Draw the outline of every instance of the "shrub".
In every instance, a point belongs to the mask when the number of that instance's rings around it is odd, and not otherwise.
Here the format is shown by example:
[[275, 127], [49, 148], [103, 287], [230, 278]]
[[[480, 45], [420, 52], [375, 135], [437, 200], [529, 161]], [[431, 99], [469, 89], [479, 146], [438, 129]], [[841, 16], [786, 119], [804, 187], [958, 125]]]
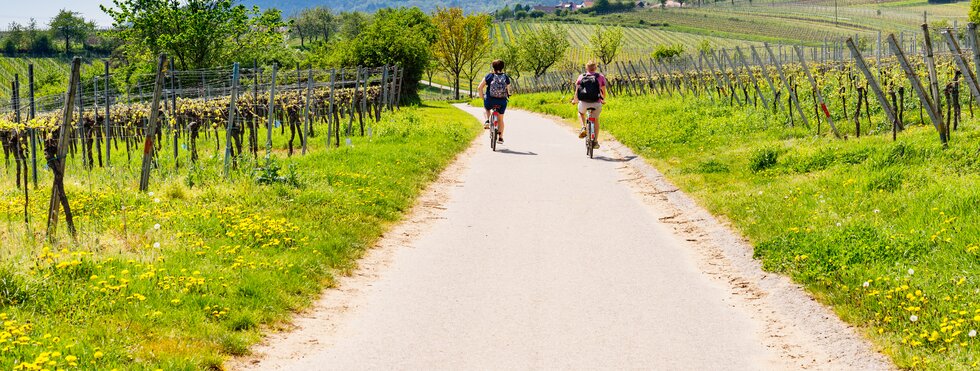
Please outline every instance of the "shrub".
[[776, 165], [778, 154], [776, 150], [771, 148], [763, 148], [753, 152], [749, 160], [750, 164], [749, 163], [750, 169], [754, 172], [759, 172], [770, 168]]

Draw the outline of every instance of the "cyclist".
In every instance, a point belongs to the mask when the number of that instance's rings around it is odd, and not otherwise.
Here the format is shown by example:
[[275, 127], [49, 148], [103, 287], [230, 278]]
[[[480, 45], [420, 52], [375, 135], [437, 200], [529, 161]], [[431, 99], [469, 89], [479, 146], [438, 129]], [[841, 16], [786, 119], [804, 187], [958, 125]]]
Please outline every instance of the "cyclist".
[[478, 89], [484, 102], [486, 121], [484, 127], [485, 129], [489, 128], [491, 110], [496, 106], [498, 115], [498, 142], [503, 143], [504, 123], [504, 114], [506, 110], [510, 91], [511, 80], [509, 76], [504, 73], [505, 65], [502, 60], [494, 60], [491, 65], [494, 72], [488, 74], [479, 85]]
[[[597, 72], [597, 64], [593, 61], [589, 61], [586, 66], [586, 72], [579, 76], [576, 82], [576, 93], [571, 103], [578, 105], [578, 110], [582, 127], [578, 138], [586, 138], [586, 114], [588, 109], [593, 109], [592, 115], [595, 120], [595, 130], [597, 134], [599, 130], [599, 118], [607, 93], [606, 87], [607, 83], [606, 78], [601, 74]], [[594, 144], [594, 148], [600, 148], [597, 140]]]

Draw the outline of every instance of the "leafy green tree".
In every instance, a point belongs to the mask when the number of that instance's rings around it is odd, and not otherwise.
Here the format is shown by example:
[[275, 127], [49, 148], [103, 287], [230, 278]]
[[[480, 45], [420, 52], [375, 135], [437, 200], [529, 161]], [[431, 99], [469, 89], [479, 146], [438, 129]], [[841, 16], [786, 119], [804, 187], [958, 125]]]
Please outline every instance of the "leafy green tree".
[[593, 55], [600, 60], [603, 65], [608, 65], [613, 62], [619, 51], [622, 45], [623, 35], [622, 29], [617, 27], [613, 28], [604, 28], [597, 26], [590, 39], [590, 48]]
[[417, 8], [404, 8], [392, 9], [380, 9], [374, 16], [372, 21], [354, 38], [341, 40], [333, 45], [324, 48], [319, 52], [329, 52], [331, 57], [316, 59], [321, 63], [348, 66], [367, 66], [400, 65], [404, 70], [404, 78], [401, 94], [403, 103], [413, 103], [419, 101], [417, 88], [427, 64], [431, 63], [432, 57], [431, 46], [436, 39], [437, 31], [429, 16]]
[[307, 39], [314, 43], [319, 39], [325, 42], [329, 42], [331, 38], [337, 31], [339, 27], [338, 19], [329, 8], [319, 6], [305, 9], [291, 19], [290, 33], [296, 37], [300, 37], [301, 47], [305, 48]]
[[4, 39], [3, 47], [5, 53], [12, 54], [24, 49], [25, 39], [25, 34], [24, 27], [18, 23], [13, 22], [8, 25], [8, 30]]
[[432, 48], [433, 55], [443, 70], [452, 76], [455, 96], [459, 100], [460, 82], [460, 76], [466, 71], [471, 71], [470, 75], [474, 74], [478, 63], [486, 58], [490, 48], [489, 32], [490, 18], [485, 15], [465, 15], [461, 8], [438, 8], [432, 19], [438, 33]]
[[975, 23], [980, 23], [980, 0], [971, 0], [968, 16], [969, 21]]
[[161, 52], [174, 57], [178, 69], [198, 69], [227, 64], [238, 61], [245, 62], [255, 59], [262, 61], [278, 60], [286, 52], [281, 33], [287, 27], [277, 10], [262, 12], [257, 7], [247, 8], [242, 5], [236, 5], [234, 0], [114, 0], [114, 7], [101, 7], [104, 11], [114, 19], [114, 26], [119, 29], [119, 37], [124, 43], [122, 54], [131, 63], [150, 63]]
[[522, 71], [526, 70], [519, 46], [514, 43], [509, 43], [493, 50], [493, 55], [495, 59], [499, 59], [505, 62], [509, 76], [515, 79], [519, 79]]
[[74, 40], [83, 43], [88, 36], [94, 31], [95, 27], [94, 22], [88, 22], [77, 13], [62, 9], [51, 21], [49, 25], [52, 33], [57, 37], [65, 41], [65, 54], [70, 53], [70, 43]]
[[680, 44], [673, 45], [658, 45], [655, 50], [652, 54], [653, 59], [658, 61], [669, 62], [673, 61], [680, 57], [684, 52], [684, 46]]
[[344, 39], [354, 39], [366, 28], [369, 23], [369, 18], [364, 13], [358, 12], [344, 12], [339, 15], [339, 32]]
[[536, 77], [545, 74], [548, 69], [565, 57], [570, 46], [567, 29], [555, 24], [551, 24], [541, 27], [538, 32], [522, 34], [517, 41], [517, 46], [520, 52], [520, 64], [535, 74]]

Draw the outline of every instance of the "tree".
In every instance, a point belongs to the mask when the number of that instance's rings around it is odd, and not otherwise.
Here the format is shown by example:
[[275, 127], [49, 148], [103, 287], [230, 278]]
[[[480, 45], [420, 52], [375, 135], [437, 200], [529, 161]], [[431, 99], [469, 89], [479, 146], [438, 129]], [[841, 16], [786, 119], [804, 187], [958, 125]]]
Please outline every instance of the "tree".
[[971, 0], [970, 9], [968, 14], [968, 18], [970, 22], [976, 23], [980, 23], [980, 0]]
[[124, 41], [123, 56], [133, 62], [151, 62], [159, 53], [166, 53], [174, 58], [179, 69], [200, 69], [238, 61], [242, 54], [252, 56], [261, 54], [244, 49], [260, 46], [256, 41], [251, 43], [249, 39], [270, 41], [267, 36], [284, 28], [285, 24], [275, 24], [276, 14], [260, 13], [257, 7], [247, 8], [242, 5], [236, 5], [234, 0], [114, 0], [114, 8], [102, 7], [103, 11], [114, 19], [114, 26], [120, 29], [120, 38]]
[[386, 65], [400, 65], [404, 70], [404, 78], [401, 94], [403, 103], [418, 102], [417, 88], [427, 64], [431, 63], [432, 55], [431, 46], [436, 39], [437, 31], [430, 17], [417, 8], [400, 8], [396, 9], [386, 8], [378, 11], [371, 22], [354, 38], [341, 40], [330, 48], [324, 49], [320, 52], [329, 52], [331, 56], [320, 60], [327, 64], [350, 66], [363, 66], [376, 67]]
[[95, 28], [94, 23], [85, 21], [77, 12], [73, 12], [62, 9], [51, 21], [49, 25], [54, 35], [59, 38], [64, 39], [65, 43], [65, 54], [70, 53], [70, 42], [74, 40], [83, 43], [89, 34], [93, 32]]
[[593, 55], [600, 60], [603, 65], [609, 65], [615, 59], [622, 44], [623, 32], [621, 28], [602, 28], [597, 26], [590, 39], [590, 48]]
[[368, 26], [368, 18], [363, 13], [357, 12], [344, 12], [339, 15], [339, 32], [341, 36], [347, 39], [354, 39]]
[[452, 76], [455, 96], [459, 100], [460, 82], [460, 77], [466, 67], [470, 67], [472, 71], [476, 60], [481, 60], [489, 51], [490, 44], [489, 31], [490, 19], [484, 15], [464, 15], [461, 8], [438, 8], [433, 18], [438, 34], [433, 45], [433, 54], [442, 69]]
[[13, 54], [23, 49], [25, 38], [25, 32], [23, 26], [15, 22], [11, 22], [8, 28], [4, 42], [4, 52], [8, 54]]
[[515, 79], [519, 79], [522, 71], [525, 69], [520, 49], [516, 43], [509, 43], [498, 48], [493, 51], [494, 58], [504, 61], [508, 71], [509, 76]]
[[488, 16], [482, 15], [469, 15], [467, 25], [468, 30], [467, 33], [470, 37], [469, 43], [471, 47], [464, 71], [464, 76], [468, 82], [470, 95], [472, 98], [473, 90], [473, 81], [477, 76], [482, 66], [486, 66], [488, 61], [488, 57], [492, 48], [492, 43], [489, 37], [488, 32], [491, 24], [491, 20]]
[[669, 62], [673, 61], [677, 59], [683, 54], [684, 50], [684, 46], [680, 44], [676, 44], [674, 45], [658, 45], [655, 50], [652, 54], [653, 59], [664, 62]]
[[548, 69], [563, 58], [566, 54], [570, 46], [567, 30], [557, 25], [552, 24], [541, 27], [538, 32], [521, 34], [516, 43], [520, 53], [521, 65], [534, 73], [536, 77], [540, 76], [546, 73]]
[[312, 8], [307, 8], [303, 10], [291, 19], [291, 23], [290, 32], [297, 37], [299, 37], [301, 42], [301, 47], [305, 48], [307, 39], [315, 43], [319, 38], [328, 43], [339, 27], [338, 19], [329, 8], [317, 6]]

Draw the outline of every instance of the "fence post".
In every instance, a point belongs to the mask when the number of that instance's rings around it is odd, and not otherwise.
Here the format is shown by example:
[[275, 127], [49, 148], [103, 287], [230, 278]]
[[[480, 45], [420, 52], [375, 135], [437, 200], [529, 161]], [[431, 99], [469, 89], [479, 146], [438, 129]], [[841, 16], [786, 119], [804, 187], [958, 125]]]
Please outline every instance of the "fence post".
[[233, 133], [236, 128], [238, 89], [240, 70], [240, 66], [238, 62], [233, 63], [231, 94], [228, 111], [228, 119], [226, 127], [226, 143], [224, 165], [224, 175], [226, 178], [229, 176], [233, 153], [232, 142]]
[[[801, 118], [805, 127], [809, 127], [808, 121], [799, 102], [798, 96], [793, 90], [783, 71], [782, 64], [775, 56], [771, 48], [767, 42], [764, 45], [771, 59], [774, 63], [781, 80], [783, 82], [788, 94], [792, 100], [792, 102]], [[791, 117], [793, 112], [788, 112]]]
[[976, 99], [980, 102], [980, 85], [978, 85], [974, 72], [970, 68], [969, 64], [965, 59], [962, 51], [953, 33], [948, 30], [943, 33], [947, 42], [949, 48], [952, 52], [953, 58], [964, 77], [971, 92]]
[[817, 99], [835, 136], [836, 138], [841, 138], [840, 132], [837, 129], [831, 114], [822, 96], [820, 89], [809, 68], [804, 58], [804, 54], [801, 46], [795, 46], [795, 49], [798, 55], [799, 61], [806, 76], [813, 88]]
[[888, 35], [888, 42], [893, 53], [897, 58], [903, 70], [910, 81], [913, 88], [919, 96], [921, 102], [926, 106], [926, 110], [935, 127], [939, 132], [941, 141], [944, 147], [948, 146], [948, 142], [945, 131], [942, 128], [943, 125], [942, 120], [936, 113], [937, 111], [933, 102], [928, 93], [923, 86], [916, 73], [909, 62], [893, 34]]
[[78, 125], [77, 133], [79, 137], [81, 146], [79, 152], [81, 154], [83, 166], [90, 171], [92, 166], [88, 163], [87, 148], [87, 134], [86, 132], [83, 118], [84, 114], [84, 106], [81, 81], [79, 83], [76, 87], [77, 91], [76, 95], [78, 107], [78, 118], [77, 127]]
[[160, 54], [157, 66], [157, 73], [154, 86], [154, 91], [150, 109], [149, 121], [146, 130], [146, 136], [144, 144], [144, 152], [139, 190], [144, 191], [148, 190], [148, 185], [154, 150], [154, 138], [158, 126], [160, 99], [162, 93], [163, 83], [163, 70], [166, 59], [166, 55]]
[[974, 22], [969, 22], [967, 28], [967, 33], [969, 37], [970, 46], [973, 52], [974, 65], [976, 69], [976, 76], [980, 79], [980, 41], [977, 35], [977, 26]]
[[302, 141], [302, 154], [307, 154], [308, 150], [308, 137], [310, 133], [311, 121], [310, 107], [312, 100], [312, 94], [314, 83], [312, 67], [308, 71], [307, 91], [306, 98], [306, 105], [304, 109], [305, 121], [305, 125], [301, 139]]
[[[31, 157], [32, 167], [32, 177], [35, 190], [38, 188], [37, 161], [37, 147], [38, 141], [36, 128], [31, 128], [30, 131]], [[34, 64], [29, 64], [28, 69], [29, 91], [29, 120], [35, 119], [36, 115], [36, 107], [34, 87]]]
[[936, 115], [940, 120], [940, 127], [945, 133], [948, 142], [949, 130], [943, 119], [942, 110], [942, 101], [935, 64], [933, 49], [929, 32], [928, 24], [924, 23], [921, 26], [924, 36], [924, 61], [926, 65], [930, 82], [930, 87], [933, 97], [934, 104], [932, 107], [935, 111]]
[[81, 59], [78, 57], [73, 58], [69, 85], [65, 95], [65, 104], [62, 114], [62, 120], [56, 146], [52, 149], [50, 144], [46, 144], [45, 152], [49, 165], [54, 173], [54, 177], [48, 214], [47, 233], [48, 239], [52, 240], [57, 229], [58, 215], [60, 211], [59, 207], [64, 206], [66, 215], [66, 223], [73, 239], [76, 233], [68, 200], [64, 188], [65, 159], [67, 152], [70, 122], [73, 114], [73, 106], [75, 98], [76, 86], [79, 85]]
[[104, 108], [105, 112], [104, 119], [104, 130], [105, 154], [106, 159], [105, 163], [106, 167], [111, 167], [111, 147], [110, 143], [111, 139], [110, 114], [110, 77], [110, 70], [109, 61], [108, 59], [104, 61], [105, 72], [104, 70], [105, 83], [105, 87], [104, 91], [105, 95]]
[[337, 133], [333, 133], [333, 129], [335, 122], [334, 118], [335, 106], [335, 92], [336, 74], [336, 70], [332, 69], [331, 71], [329, 100], [328, 121], [327, 146], [329, 148], [332, 134], [338, 135], [337, 140], [339, 147], [339, 123], [337, 123], [338, 126]]
[[275, 92], [277, 81], [277, 73], [278, 67], [277, 62], [273, 64], [272, 78], [270, 87], [268, 116], [267, 129], [267, 138], [266, 147], [267, 151], [266, 158], [267, 160], [271, 158], [272, 146], [272, 133], [275, 120]]
[[763, 103], [763, 107], [768, 107], [768, 102], [767, 98], [763, 95], [753, 72], [746, 62], [745, 57], [740, 48], [737, 45], [735, 48], [736, 54], [743, 67], [748, 75], [750, 81], [753, 85], [760, 99]]
[[871, 72], [859, 50], [851, 39], [847, 39], [846, 43], [858, 67], [864, 75], [871, 89], [875, 94], [882, 108], [885, 112], [887, 117], [893, 126], [893, 131], [900, 130], [904, 130], [903, 124], [899, 121], [895, 112], [895, 108], [890, 105], [885, 94]]

